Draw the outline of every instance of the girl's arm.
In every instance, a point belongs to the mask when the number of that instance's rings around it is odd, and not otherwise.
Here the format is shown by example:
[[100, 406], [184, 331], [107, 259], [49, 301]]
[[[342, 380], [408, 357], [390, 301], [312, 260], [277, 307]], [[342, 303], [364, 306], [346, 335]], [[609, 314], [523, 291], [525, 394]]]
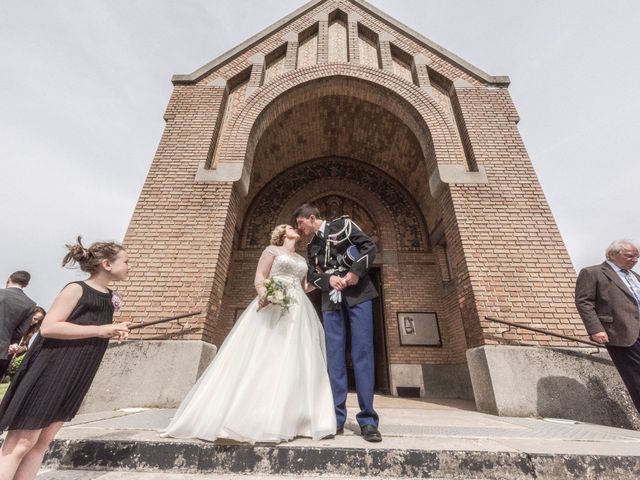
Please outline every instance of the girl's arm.
[[39, 332], [43, 337], [48, 338], [70, 340], [97, 337], [101, 338], [124, 337], [128, 331], [127, 326], [129, 322], [115, 324], [99, 325], [77, 325], [66, 321], [69, 317], [82, 295], [82, 287], [77, 284], [68, 284], [55, 299], [51, 308], [45, 317]]

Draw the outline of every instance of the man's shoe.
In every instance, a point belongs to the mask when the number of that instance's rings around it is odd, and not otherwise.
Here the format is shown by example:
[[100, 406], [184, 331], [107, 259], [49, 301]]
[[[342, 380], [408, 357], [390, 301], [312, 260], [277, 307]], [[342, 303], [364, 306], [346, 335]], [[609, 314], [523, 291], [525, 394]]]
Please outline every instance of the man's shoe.
[[336, 435], [343, 435], [344, 433], [344, 427], [342, 426], [340, 427], [338, 427], [336, 431]]
[[378, 429], [373, 425], [365, 425], [361, 427], [361, 434], [364, 440], [370, 442], [382, 442], [382, 437]]

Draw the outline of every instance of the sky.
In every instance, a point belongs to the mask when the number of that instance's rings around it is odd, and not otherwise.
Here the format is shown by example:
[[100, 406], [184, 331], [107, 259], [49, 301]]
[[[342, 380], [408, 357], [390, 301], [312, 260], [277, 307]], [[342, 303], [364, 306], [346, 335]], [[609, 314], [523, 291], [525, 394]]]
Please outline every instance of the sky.
[[[0, 7], [0, 279], [21, 268], [31, 272], [33, 279], [26, 292], [46, 309], [65, 283], [85, 277], [81, 272], [60, 267], [66, 244], [82, 233], [87, 244], [97, 240], [122, 241], [164, 127], [163, 114], [172, 91], [171, 75], [192, 72], [304, 4], [293, 0], [178, 0], [3, 0]], [[640, 197], [637, 186], [640, 169], [637, 143], [640, 136], [640, 94], [636, 84], [640, 75], [640, 1], [620, 0], [370, 0], [373, 5], [491, 75], [508, 75], [511, 80], [510, 92], [521, 118], [519, 129], [576, 270], [602, 261], [605, 246], [618, 237], [640, 240]]]

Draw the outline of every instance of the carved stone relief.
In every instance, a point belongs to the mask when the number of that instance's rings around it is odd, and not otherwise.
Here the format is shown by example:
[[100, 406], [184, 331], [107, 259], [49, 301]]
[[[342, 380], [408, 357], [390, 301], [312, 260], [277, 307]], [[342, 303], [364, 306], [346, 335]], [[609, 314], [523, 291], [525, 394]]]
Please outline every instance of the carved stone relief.
[[[360, 162], [337, 157], [331, 157], [307, 162], [290, 169], [274, 179], [258, 193], [248, 211], [244, 225], [241, 244], [245, 248], [262, 248], [272, 229], [280, 216], [282, 207], [288, 199], [302, 190], [312, 182], [320, 180], [327, 183], [327, 191], [331, 192], [331, 185], [332, 179], [349, 179], [376, 195], [393, 217], [398, 249], [404, 251], [423, 251], [428, 248], [424, 223], [417, 207], [407, 192], [396, 182], [381, 171]], [[375, 221], [365, 206], [350, 198], [346, 191], [344, 196], [332, 192], [326, 196], [313, 199], [314, 204], [318, 207], [323, 217], [329, 219], [347, 215], [375, 240], [378, 235]]]

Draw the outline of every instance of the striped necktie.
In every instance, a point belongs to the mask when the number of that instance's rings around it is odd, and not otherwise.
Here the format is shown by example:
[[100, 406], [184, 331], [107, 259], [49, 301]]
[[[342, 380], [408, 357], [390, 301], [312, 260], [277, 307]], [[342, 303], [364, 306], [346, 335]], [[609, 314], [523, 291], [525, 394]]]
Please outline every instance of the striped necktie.
[[630, 271], [625, 269], [620, 269], [626, 279], [627, 285], [633, 296], [639, 308], [640, 308], [640, 292], [635, 279]]

